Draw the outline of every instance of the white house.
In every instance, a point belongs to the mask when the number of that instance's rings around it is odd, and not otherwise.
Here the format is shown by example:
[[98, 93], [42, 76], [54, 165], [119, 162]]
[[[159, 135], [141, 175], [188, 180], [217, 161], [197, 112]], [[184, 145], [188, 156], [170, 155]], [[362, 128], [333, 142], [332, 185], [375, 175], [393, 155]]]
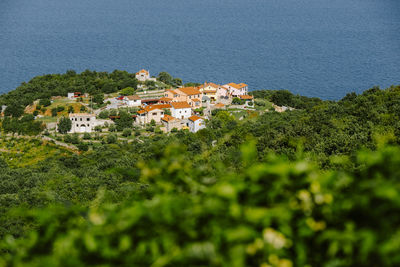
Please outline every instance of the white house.
[[95, 127], [95, 126], [99, 125], [97, 123], [95, 114], [81, 113], [70, 113], [69, 116], [70, 121], [71, 120], [72, 124], [71, 131], [70, 129], [69, 133], [76, 133], [93, 132]]
[[206, 127], [205, 124], [204, 120], [202, 118], [195, 115], [189, 117], [189, 122], [188, 124], [190, 132], [192, 132], [194, 133]]
[[189, 118], [192, 114], [191, 106], [186, 102], [182, 101], [183, 102], [171, 102], [170, 105], [172, 106], [171, 111], [171, 115], [176, 118], [182, 119], [187, 118]]
[[141, 98], [137, 95], [133, 95], [131, 96], [125, 96], [123, 100], [126, 105], [130, 107], [137, 107], [141, 106]]
[[223, 86], [229, 89], [229, 92], [230, 96], [234, 97], [238, 97], [241, 95], [248, 95], [248, 85], [243, 83], [235, 84], [237, 83], [230, 83]]
[[67, 94], [68, 99], [69, 99], [73, 100], [75, 98], [75, 94], [73, 93], [68, 93], [68, 96]]
[[151, 78], [150, 75], [149, 71], [143, 69], [141, 70], [140, 71], [136, 73], [136, 79], [142, 82], [144, 82], [148, 80], [155, 81], [156, 81], [156, 78]]

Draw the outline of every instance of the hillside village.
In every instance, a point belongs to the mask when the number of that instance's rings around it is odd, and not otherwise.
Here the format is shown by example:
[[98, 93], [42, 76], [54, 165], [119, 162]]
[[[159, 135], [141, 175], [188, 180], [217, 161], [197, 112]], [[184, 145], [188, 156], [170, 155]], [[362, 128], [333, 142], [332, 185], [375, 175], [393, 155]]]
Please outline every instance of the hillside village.
[[[219, 85], [209, 82], [195, 86], [181, 86], [163, 89], [149, 89], [145, 86], [149, 81], [155, 83], [157, 79], [151, 77], [149, 71], [143, 69], [136, 73], [136, 78], [140, 83], [134, 94], [124, 95], [118, 94], [108, 95], [104, 100], [105, 105], [100, 108], [95, 109], [91, 103], [91, 96], [77, 92], [71, 92], [66, 96], [69, 100], [83, 103], [83, 108], [78, 112], [72, 112], [67, 115], [72, 123], [69, 133], [89, 133], [94, 132], [100, 127], [107, 127], [113, 124], [120, 117], [116, 115], [112, 115], [112, 110], [129, 110], [132, 115], [133, 126], [142, 127], [149, 124], [158, 125], [160, 130], [166, 133], [172, 131], [188, 129], [191, 132], [196, 132], [205, 127], [205, 122], [211, 118], [213, 110], [227, 109], [229, 107], [233, 107], [237, 110], [250, 110], [254, 109], [253, 96], [249, 95], [247, 84], [243, 83], [238, 84], [233, 82], [223, 85]], [[56, 122], [50, 122], [46, 124], [48, 130], [57, 131]], [[110, 110], [108, 117], [98, 116]], [[60, 97], [53, 97], [54, 100]]]
[[[91, 92], [82, 88], [73, 88], [64, 95], [58, 95], [54, 94], [50, 97], [35, 99], [18, 114], [14, 106], [3, 106], [1, 110], [4, 118], [2, 125], [4, 133], [8, 135], [40, 134], [47, 140], [66, 144], [94, 144], [98, 142], [113, 143], [117, 140], [126, 141], [140, 140], [139, 136], [144, 136], [181, 131], [187, 131], [195, 133], [204, 128], [214, 115], [222, 111], [239, 120], [248, 116], [252, 116], [273, 110], [279, 112], [286, 111], [287, 107], [275, 105], [264, 98], [255, 99], [249, 91], [248, 85], [242, 82], [238, 83], [232, 82], [221, 85], [211, 82], [183, 84], [179, 78], [173, 78], [167, 73], [160, 73], [157, 77], [151, 76], [149, 71], [143, 69], [134, 74], [122, 73], [131, 79], [116, 90], [107, 90]], [[119, 75], [123, 72], [114, 72], [110, 75]], [[82, 75], [94, 75], [90, 71]], [[17, 118], [24, 114], [21, 120]]]

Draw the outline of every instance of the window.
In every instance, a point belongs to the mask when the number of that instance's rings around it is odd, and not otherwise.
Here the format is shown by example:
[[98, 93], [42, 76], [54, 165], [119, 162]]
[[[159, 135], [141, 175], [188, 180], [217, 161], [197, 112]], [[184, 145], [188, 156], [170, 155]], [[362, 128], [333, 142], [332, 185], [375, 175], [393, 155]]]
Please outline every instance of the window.
[[165, 114], [163, 113], [165, 112], [161, 112], [161, 115]]
[[87, 121], [90, 121], [90, 118], [87, 118]]
[[76, 127], [79, 127], [79, 124], [76, 124]]
[[154, 116], [158, 115], [157, 114], [156, 112], [151, 114]]
[[80, 118], [80, 121], [82, 121], [82, 118]]

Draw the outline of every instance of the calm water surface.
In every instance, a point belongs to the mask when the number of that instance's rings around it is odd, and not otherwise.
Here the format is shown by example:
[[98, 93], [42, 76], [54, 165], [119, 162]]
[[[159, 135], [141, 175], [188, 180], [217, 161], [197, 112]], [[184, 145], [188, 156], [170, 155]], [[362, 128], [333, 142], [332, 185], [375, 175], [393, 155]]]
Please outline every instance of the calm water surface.
[[153, 75], [165, 70], [186, 81], [227, 83], [231, 81], [248, 83], [251, 89], [288, 89], [296, 93], [328, 99], [338, 99], [351, 91], [360, 92], [375, 85], [384, 87], [400, 83], [400, 1], [396, 0], [171, 0], [67, 0], [0, 0], [0, 93], [9, 91], [35, 76], [48, 73], [62, 73], [69, 69], [107, 71], [118, 69], [134, 72], [141, 68], [148, 68]]

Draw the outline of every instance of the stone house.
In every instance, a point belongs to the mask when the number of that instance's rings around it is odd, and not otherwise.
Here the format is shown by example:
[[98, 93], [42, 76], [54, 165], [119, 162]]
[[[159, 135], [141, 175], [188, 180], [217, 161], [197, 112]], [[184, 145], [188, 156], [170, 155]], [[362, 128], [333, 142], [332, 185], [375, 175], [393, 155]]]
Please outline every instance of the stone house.
[[150, 105], [145, 107], [137, 112], [138, 114], [136, 118], [136, 122], [140, 124], [145, 124], [149, 123], [153, 120], [157, 123], [161, 123], [161, 118], [164, 117], [165, 111], [165, 109], [171, 109], [171, 105], [167, 104], [158, 104], [154, 105]]
[[172, 129], [177, 128], [175, 129], [180, 130], [185, 127], [186, 127], [186, 123], [182, 120], [175, 118], [169, 115], [165, 114], [161, 121], [164, 127], [166, 132], [170, 132]]
[[209, 97], [211, 101], [213, 101], [217, 100], [217, 94], [218, 88], [221, 86], [214, 84], [216, 83], [207, 83], [207, 82], [202, 85], [198, 87], [199, 91], [205, 96]]
[[192, 114], [192, 108], [187, 102], [183, 101], [181, 102], [171, 102], [170, 105], [172, 106], [171, 111], [171, 115], [176, 118], [182, 119], [189, 118]]
[[192, 87], [182, 87], [184, 88], [180, 88], [173, 90], [172, 89], [168, 90], [164, 93], [164, 97], [167, 98], [171, 98], [173, 103], [174, 102], [185, 102], [189, 103], [190, 106], [195, 109], [201, 107], [201, 102], [202, 94], [199, 89]]
[[133, 95], [131, 96], [125, 96], [123, 99], [124, 103], [129, 107], [137, 107], [141, 106], [141, 98], [137, 95]]
[[206, 127], [204, 120], [201, 117], [194, 115], [190, 117], [189, 116], [189, 120], [188, 124], [190, 132], [192, 132], [194, 133]]
[[241, 95], [247, 95], [248, 93], [248, 85], [243, 83], [235, 84], [237, 83], [230, 83], [223, 86], [229, 89], [229, 93], [231, 97], [238, 97]]
[[98, 125], [97, 123], [95, 114], [81, 113], [70, 113], [69, 116], [70, 121], [71, 120], [72, 124], [71, 129], [68, 133], [82, 133], [89, 132], [87, 133], [93, 132], [95, 127]]

